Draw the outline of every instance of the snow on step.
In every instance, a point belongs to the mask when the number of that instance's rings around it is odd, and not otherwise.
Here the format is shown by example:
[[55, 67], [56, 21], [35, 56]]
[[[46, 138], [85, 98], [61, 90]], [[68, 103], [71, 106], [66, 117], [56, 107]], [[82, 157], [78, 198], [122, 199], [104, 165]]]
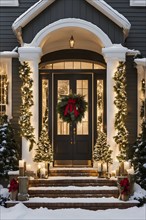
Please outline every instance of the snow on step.
[[34, 191], [39, 190], [44, 190], [42, 191], [47, 190], [118, 190], [118, 189], [117, 187], [109, 186], [84, 186], [86, 187], [82, 186], [84, 187], [74, 186], [59, 187], [55, 187], [51, 186], [53, 187], [29, 187], [29, 190], [36, 190]]
[[[42, 197], [44, 198], [37, 197], [33, 197], [35, 198], [31, 198], [27, 201], [22, 202], [25, 204], [26, 203], [133, 203], [138, 204], [138, 201], [134, 200], [124, 201], [122, 201], [113, 197], [107, 198], [104, 197], [100, 198], [68, 198], [64, 197], [52, 198], [48, 198]], [[18, 201], [7, 201], [7, 203], [18, 203]]]

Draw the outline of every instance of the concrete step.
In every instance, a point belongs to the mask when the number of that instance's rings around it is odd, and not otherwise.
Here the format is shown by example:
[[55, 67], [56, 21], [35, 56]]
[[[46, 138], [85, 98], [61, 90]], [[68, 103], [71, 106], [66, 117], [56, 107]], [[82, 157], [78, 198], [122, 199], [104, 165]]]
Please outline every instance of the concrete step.
[[98, 176], [98, 174], [97, 169], [91, 168], [51, 168], [49, 171], [49, 176]]
[[[33, 209], [43, 207], [50, 209], [62, 209], [75, 208], [79, 208], [91, 210], [98, 210], [113, 209], [117, 208], [120, 209], [124, 209], [136, 206], [138, 205], [138, 202], [134, 201], [130, 201], [124, 202], [117, 199], [112, 198], [107, 198], [103, 200], [102, 198], [85, 198], [81, 199], [75, 198], [74, 199], [70, 198], [62, 198], [58, 199], [48, 198], [30, 198], [30, 200], [22, 203], [26, 206]], [[6, 204], [8, 208], [13, 206], [19, 203], [18, 201], [8, 201]]]
[[96, 197], [96, 198], [103, 197], [113, 197], [118, 198], [119, 194], [118, 188], [116, 187], [111, 187], [105, 186], [101, 187], [97, 186], [91, 187], [93, 186], [83, 187], [70, 186], [68, 187], [30, 187], [28, 192], [31, 198], [32, 197], [42, 197], [55, 198], [59, 197], [59, 198], [63, 197], [76, 198], [85, 198], [85, 197], [89, 198]]
[[67, 178], [69, 177], [50, 177], [47, 179], [38, 179], [30, 180], [29, 182], [29, 186], [32, 187], [49, 186], [82, 186], [117, 186], [117, 181], [115, 178], [114, 180], [102, 178], [92, 177], [85, 177], [79, 178], [81, 177], [75, 178], [77, 177], [73, 177], [69, 179]]

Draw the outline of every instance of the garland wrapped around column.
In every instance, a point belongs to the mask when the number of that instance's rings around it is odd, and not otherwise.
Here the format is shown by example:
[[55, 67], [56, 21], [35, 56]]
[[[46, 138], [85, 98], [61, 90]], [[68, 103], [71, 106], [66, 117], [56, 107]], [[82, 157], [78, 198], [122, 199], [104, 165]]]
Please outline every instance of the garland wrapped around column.
[[34, 103], [33, 102], [33, 93], [32, 89], [33, 81], [30, 75], [32, 73], [30, 68], [27, 62], [23, 62], [20, 67], [19, 72], [20, 78], [22, 79], [21, 94], [21, 101], [22, 103], [20, 107], [20, 114], [19, 123], [21, 131], [21, 135], [30, 141], [29, 151], [31, 151], [35, 142], [34, 129], [32, 125], [31, 124], [31, 117], [32, 115], [31, 110], [30, 110]]
[[118, 156], [117, 157], [120, 162], [125, 161], [127, 156], [127, 152], [128, 136], [128, 132], [125, 125], [127, 113], [127, 102], [126, 83], [126, 75], [125, 66], [124, 62], [120, 62], [116, 72], [115, 73], [114, 77], [115, 83], [114, 90], [116, 93], [114, 104], [116, 105], [118, 111], [117, 112], [115, 116], [115, 121], [114, 125], [117, 132], [116, 136], [114, 136], [115, 142], [116, 142], [118, 146], [120, 151], [120, 155]]

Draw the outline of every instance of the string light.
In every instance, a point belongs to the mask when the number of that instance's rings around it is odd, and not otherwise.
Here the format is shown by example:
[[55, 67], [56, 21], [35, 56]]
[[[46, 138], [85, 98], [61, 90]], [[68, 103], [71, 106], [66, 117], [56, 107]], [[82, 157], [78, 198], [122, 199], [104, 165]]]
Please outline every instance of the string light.
[[127, 113], [127, 102], [126, 83], [126, 75], [125, 64], [122, 62], [120, 62], [116, 72], [115, 71], [114, 79], [115, 81], [114, 90], [116, 94], [114, 103], [117, 108], [117, 112], [115, 116], [115, 128], [117, 132], [118, 133], [114, 136], [115, 142], [116, 142], [118, 146], [120, 151], [120, 155], [117, 156], [117, 157], [120, 162], [125, 161], [127, 156], [126, 153], [126, 149], [128, 142], [128, 132], [125, 125]]

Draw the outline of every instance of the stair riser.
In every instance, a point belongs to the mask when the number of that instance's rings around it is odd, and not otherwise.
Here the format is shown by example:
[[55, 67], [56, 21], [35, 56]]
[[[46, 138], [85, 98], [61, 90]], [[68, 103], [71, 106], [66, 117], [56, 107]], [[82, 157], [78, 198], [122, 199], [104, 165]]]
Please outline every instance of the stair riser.
[[92, 197], [99, 198], [104, 197], [108, 198], [111, 197], [118, 198], [119, 195], [117, 194], [69, 194], [63, 193], [65, 194], [32, 194], [30, 195], [32, 199], [34, 197], [39, 197], [43, 198], [43, 197], [47, 198], [45, 197], [50, 198], [59, 198], [57, 197], [61, 198], [63, 197], [72, 198], [94, 198]]
[[[62, 209], [75, 208], [79, 208], [91, 210], [99, 210], [114, 209], [116, 208], [121, 209], [130, 208], [136, 206], [136, 204], [134, 203], [107, 203], [109, 204], [105, 203], [25, 203], [23, 204], [29, 208], [30, 208], [34, 209], [42, 207], [44, 208], [53, 209]], [[17, 203], [7, 203], [7, 208], [12, 207]]]
[[48, 175], [52, 177], [55, 176], [53, 177], [58, 176], [67, 176], [80, 177], [85, 177], [83, 176], [91, 177], [95, 177], [99, 176], [95, 173], [75, 173], [77, 172], [73, 173], [65, 173], [59, 172], [61, 173], [51, 173]]
[[43, 187], [48, 186], [104, 186], [102, 185], [107, 186], [117, 186], [117, 182], [116, 181], [112, 181], [104, 180], [106, 181], [90, 180], [91, 181], [87, 180], [59, 180], [55, 181], [51, 180], [47, 179], [49, 180], [32, 180], [29, 182], [29, 186], [34, 187], [45, 186]]

